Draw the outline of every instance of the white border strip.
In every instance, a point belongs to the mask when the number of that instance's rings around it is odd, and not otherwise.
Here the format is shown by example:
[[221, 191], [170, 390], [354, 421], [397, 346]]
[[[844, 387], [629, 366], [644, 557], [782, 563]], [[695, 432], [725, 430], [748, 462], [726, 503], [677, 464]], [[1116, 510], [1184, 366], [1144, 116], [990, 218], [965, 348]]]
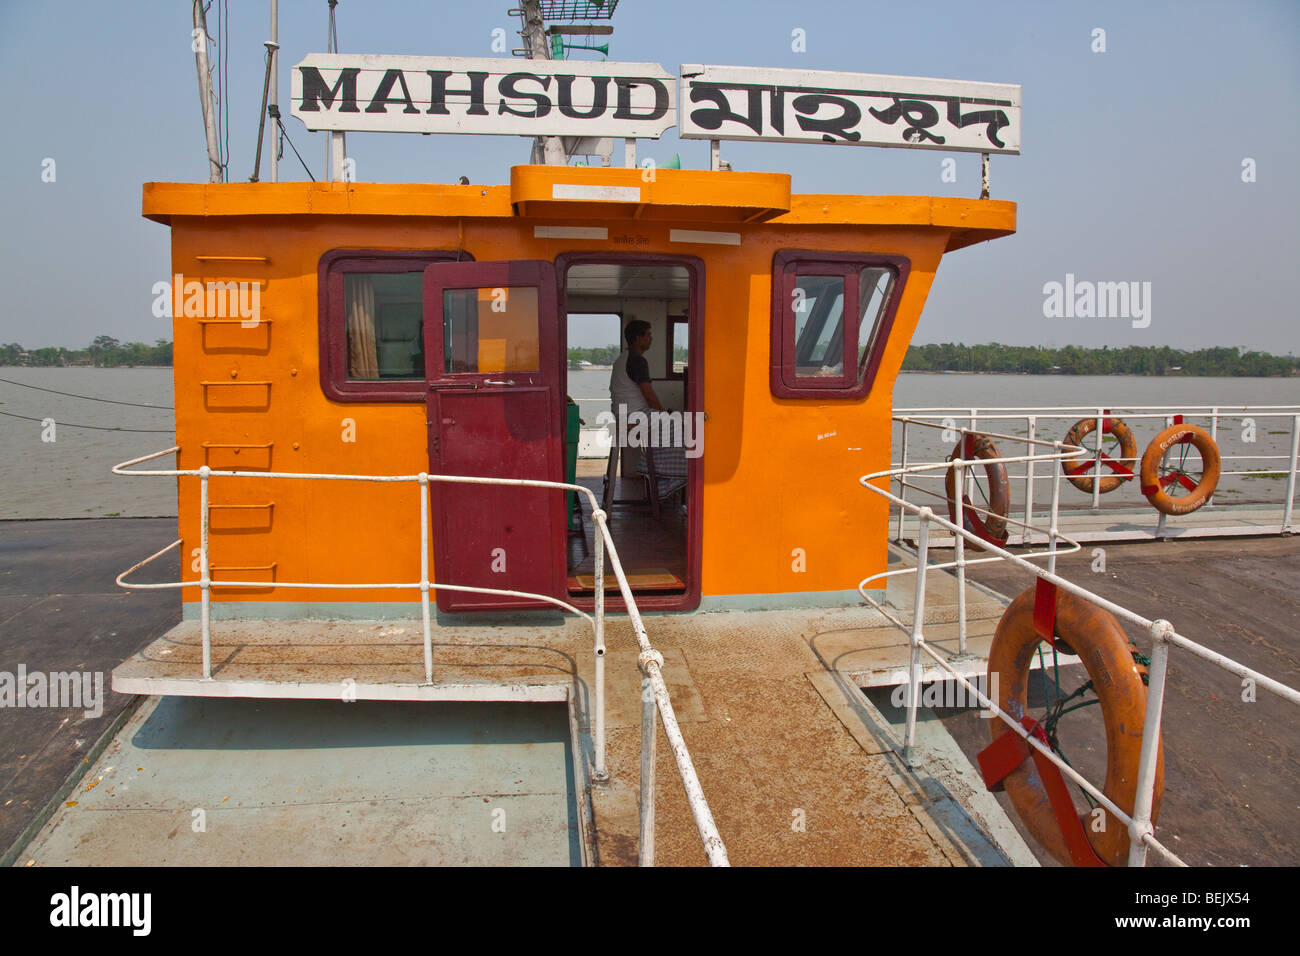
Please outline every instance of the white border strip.
[[729, 245], [739, 246], [741, 242], [741, 237], [739, 233], [671, 229], [669, 238], [671, 242]]
[[534, 238], [569, 239], [585, 239], [608, 240], [608, 229], [604, 227], [546, 226], [539, 225], [534, 228]]
[[599, 185], [554, 183], [552, 191], [552, 198], [558, 200], [583, 200], [633, 202], [641, 202], [641, 188], [637, 186], [605, 186]]

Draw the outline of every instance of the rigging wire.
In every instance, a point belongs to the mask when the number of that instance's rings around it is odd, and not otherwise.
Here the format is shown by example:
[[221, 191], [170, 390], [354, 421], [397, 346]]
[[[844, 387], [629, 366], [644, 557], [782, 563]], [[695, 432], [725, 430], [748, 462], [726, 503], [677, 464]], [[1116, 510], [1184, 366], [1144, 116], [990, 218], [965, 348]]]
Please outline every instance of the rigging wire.
[[173, 406], [165, 406], [150, 404], [128, 402], [71, 393], [33, 385], [3, 378], [0, 378], [0, 382], [27, 388], [75, 398], [111, 404], [166, 410], [170, 411], [174, 410]]
[[43, 424], [47, 421], [54, 421], [56, 426], [108, 431], [156, 433], [167, 434], [174, 434], [174, 429], [143, 429], [100, 426], [61, 422], [51, 418], [43, 419], [33, 418], [12, 413], [0, 411], [0, 415], [12, 418], [35, 422]]
[[[314, 176], [296, 148], [292, 143], [277, 112], [275, 119], [281, 135], [282, 142], [287, 142], [309, 177], [314, 183], [316, 180]], [[281, 156], [284, 154], [281, 148]]]

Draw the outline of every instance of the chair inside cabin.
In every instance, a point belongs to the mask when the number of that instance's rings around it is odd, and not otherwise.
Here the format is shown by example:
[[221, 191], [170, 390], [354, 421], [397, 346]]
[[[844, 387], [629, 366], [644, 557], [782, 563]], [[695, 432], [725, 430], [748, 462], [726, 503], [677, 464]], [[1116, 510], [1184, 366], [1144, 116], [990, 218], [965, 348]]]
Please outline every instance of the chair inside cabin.
[[640, 451], [635, 473], [644, 481], [644, 500], [626, 499], [614, 500], [614, 490], [617, 479], [621, 449], [615, 444], [611, 448], [604, 479], [602, 498], [602, 508], [608, 512], [612, 504], [635, 506], [641, 504], [649, 507], [652, 516], [657, 522], [661, 517], [661, 504], [675, 497], [681, 497], [681, 508], [685, 508], [685, 491], [687, 487], [687, 463], [681, 448], [645, 448]]

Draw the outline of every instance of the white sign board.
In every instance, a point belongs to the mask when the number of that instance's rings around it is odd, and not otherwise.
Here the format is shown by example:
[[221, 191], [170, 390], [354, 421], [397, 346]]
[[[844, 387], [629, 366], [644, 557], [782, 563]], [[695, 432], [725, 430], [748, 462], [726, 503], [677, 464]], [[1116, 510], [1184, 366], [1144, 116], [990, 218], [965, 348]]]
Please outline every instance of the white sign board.
[[882, 75], [698, 65], [682, 65], [680, 138], [691, 139], [811, 142], [1019, 154], [1020, 150], [1020, 86]]
[[495, 134], [537, 136], [656, 138], [677, 122], [676, 79], [657, 64], [336, 54], [310, 54], [292, 70], [292, 114], [312, 130]]

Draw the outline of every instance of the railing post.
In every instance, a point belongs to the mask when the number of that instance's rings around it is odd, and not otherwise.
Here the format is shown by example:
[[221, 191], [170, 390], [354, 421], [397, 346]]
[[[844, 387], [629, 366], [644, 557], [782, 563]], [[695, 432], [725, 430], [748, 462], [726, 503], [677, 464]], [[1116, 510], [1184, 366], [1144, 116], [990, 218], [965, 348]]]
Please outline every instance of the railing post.
[[[1049, 546], [1048, 571], [1054, 574], [1056, 566], [1057, 540], [1059, 533], [1059, 508], [1061, 469], [1057, 468], [1053, 472], [1052, 491], [1049, 521]], [[1059, 456], [1063, 449], [1063, 442], [1058, 440], [1053, 442], [1055, 451]]]
[[608, 781], [608, 774], [605, 762], [605, 659], [604, 626], [605, 621], [604, 548], [605, 513], [598, 507], [593, 507], [595, 608], [594, 613], [595, 667], [595, 696], [594, 731], [595, 765], [592, 782], [603, 783]]
[[429, 571], [429, 539], [430, 535], [429, 498], [429, 476], [425, 471], [418, 474], [418, 484], [421, 500], [420, 514], [421, 558], [421, 577], [420, 581], [425, 679], [425, 684], [432, 684], [433, 670], [431, 623], [431, 615], [429, 599], [430, 586]]
[[[955, 553], [958, 587], [958, 636], [959, 640], [958, 657], [966, 656], [967, 621], [966, 613], [965, 537], [958, 531], [955, 535]], [[959, 457], [952, 463], [956, 471], [954, 487], [959, 488], [964, 487], [964, 478], [967, 470], [965, 461]], [[959, 529], [964, 529], [964, 501], [960, 494], [954, 504], [955, 510], [955, 523]]]
[[910, 767], [915, 767], [915, 740], [917, 709], [920, 698], [921, 666], [921, 647], [924, 642], [923, 629], [925, 605], [926, 570], [928, 562], [929, 534], [929, 523], [933, 513], [929, 507], [923, 507], [918, 514], [918, 546], [913, 618], [909, 671], [906, 726], [905, 730], [903, 760]]
[[[1211, 412], [1211, 427], [1210, 432], [1211, 438], [1217, 448], [1218, 439], [1217, 435], [1218, 417], [1219, 408], [1216, 405]], [[1206, 503], [1206, 507], [1214, 507], [1214, 496], [1212, 493]]]
[[1104, 410], [1099, 408], [1096, 418], [1096, 441], [1092, 495], [1092, 510], [1097, 512], [1100, 508], [1100, 493], [1101, 474], [1100, 472], [1103, 440], [1104, 416]]
[[906, 510], [904, 506], [907, 480], [906, 469], [908, 465], [908, 426], [909, 422], [905, 419], [902, 423], [903, 427], [901, 446], [901, 463], [902, 473], [899, 477], [899, 494], [900, 504], [895, 542], [899, 543], [903, 542], [904, 521]]
[[655, 848], [654, 844], [655, 828], [655, 773], [657, 752], [656, 703], [653, 685], [647, 668], [643, 666], [641, 686], [641, 742], [640, 801], [640, 825], [638, 859], [638, 866], [654, 867]]
[[1294, 415], [1292, 422], [1291, 448], [1289, 469], [1282, 525], [1282, 530], [1285, 534], [1291, 525], [1293, 513], [1293, 503], [1297, 482], [1297, 462], [1300, 457], [1300, 415]]
[[209, 478], [212, 470], [205, 464], [199, 468], [200, 484], [200, 509], [201, 513], [200, 540], [201, 635], [202, 651], [202, 679], [211, 681], [210, 595], [209, 522]]
[[1153, 832], [1151, 816], [1154, 799], [1155, 778], [1158, 765], [1160, 733], [1169, 648], [1167, 638], [1174, 630], [1167, 620], [1155, 620], [1149, 630], [1153, 642], [1151, 666], [1149, 670], [1146, 708], [1132, 820], [1129, 827], [1130, 841], [1128, 864], [1131, 868], [1145, 866], [1147, 847], [1142, 837]]
[[[971, 408], [970, 412], [968, 429], [971, 434], [977, 433], [976, 425], [978, 408]], [[972, 495], [974, 477], [973, 473], [968, 472], [966, 484], [957, 486], [963, 489], [964, 493], [968, 496]], [[965, 448], [964, 437], [967, 432], [963, 431], [962, 436], [963, 452]]]
[[[1028, 545], [1032, 540], [1033, 508], [1033, 498], [1035, 463], [1032, 459], [1025, 463], [1027, 470], [1026, 474], [1024, 522], [1026, 526], [1022, 534], [1022, 545]], [[1037, 416], [1029, 415], [1027, 419], [1028, 427], [1028, 439], [1026, 443], [1027, 455], [1032, 456], [1036, 437], [1036, 424]]]

